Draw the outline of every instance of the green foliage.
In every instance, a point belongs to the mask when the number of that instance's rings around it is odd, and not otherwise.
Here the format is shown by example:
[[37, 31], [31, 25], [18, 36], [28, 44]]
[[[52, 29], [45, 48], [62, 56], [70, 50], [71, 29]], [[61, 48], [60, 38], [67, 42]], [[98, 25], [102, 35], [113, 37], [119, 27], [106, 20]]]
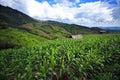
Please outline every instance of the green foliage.
[[115, 61], [114, 69], [116, 68], [120, 69], [119, 64], [115, 62], [118, 60], [120, 59], [120, 34], [111, 34], [107, 35], [85, 35], [83, 39], [60, 39], [44, 42], [40, 43], [40, 44], [27, 47], [24, 47], [20, 49], [15, 50], [17, 49], [1, 50], [0, 53], [0, 78], [3, 80], [7, 79], [26, 80], [84, 80], [90, 80], [88, 79], [95, 80], [100, 80], [100, 78], [103, 80], [112, 80], [114, 77], [111, 75], [115, 75], [111, 72], [109, 70], [108, 73], [104, 74], [107, 70], [103, 69], [106, 68], [112, 61], [113, 58]]

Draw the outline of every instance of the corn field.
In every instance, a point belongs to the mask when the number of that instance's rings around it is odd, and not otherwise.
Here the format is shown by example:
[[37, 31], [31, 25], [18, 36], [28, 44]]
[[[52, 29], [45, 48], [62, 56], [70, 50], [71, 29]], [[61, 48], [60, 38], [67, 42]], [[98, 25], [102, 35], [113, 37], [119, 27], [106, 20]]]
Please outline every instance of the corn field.
[[92, 80], [92, 78], [96, 76], [100, 73], [104, 73], [105, 64], [106, 65], [111, 63], [113, 59], [115, 59], [120, 60], [120, 34], [107, 34], [105, 35], [87, 35], [82, 38], [84, 39], [61, 39], [48, 41], [41, 43], [40, 44], [27, 47], [24, 47], [19, 49], [15, 49], [1, 50], [0, 53], [0, 80]]

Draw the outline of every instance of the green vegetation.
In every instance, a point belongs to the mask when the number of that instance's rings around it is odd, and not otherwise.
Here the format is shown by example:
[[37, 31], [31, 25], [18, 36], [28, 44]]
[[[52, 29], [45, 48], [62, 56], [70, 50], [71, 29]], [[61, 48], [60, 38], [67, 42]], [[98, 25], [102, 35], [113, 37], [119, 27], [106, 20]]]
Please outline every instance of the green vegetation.
[[23, 30], [16, 29], [14, 28], [10, 28], [10, 27], [6, 29], [0, 29], [0, 49], [15, 48], [19, 48], [23, 46], [30, 46], [35, 44], [39, 44], [39, 43], [44, 41], [48, 39], [45, 39], [45, 38], [32, 34], [31, 34]]
[[25, 30], [33, 34], [35, 34], [43, 37], [49, 39], [53, 39], [65, 37], [67, 37], [72, 33], [70, 33], [63, 28], [62, 28], [58, 26], [48, 24], [40, 23], [42, 22], [37, 22], [35, 23], [30, 23], [22, 25], [20, 28], [21, 29]]
[[1, 80], [7, 80], [11, 79], [22, 80], [83, 80], [81, 79], [88, 80], [118, 80], [120, 79], [119, 75], [120, 67], [120, 34], [110, 34], [108, 35], [87, 35], [82, 39], [61, 39], [44, 42], [37, 45], [30, 46], [28, 47], [24, 47], [20, 49], [15, 50], [17, 49], [1, 50], [0, 53], [0, 76]]
[[72, 34], [92, 34], [97, 33], [102, 29], [98, 28], [89, 28], [85, 26], [78, 25], [74, 24], [67, 24], [53, 21], [44, 21], [40, 23], [45, 24], [61, 27], [64, 28], [64, 29]]

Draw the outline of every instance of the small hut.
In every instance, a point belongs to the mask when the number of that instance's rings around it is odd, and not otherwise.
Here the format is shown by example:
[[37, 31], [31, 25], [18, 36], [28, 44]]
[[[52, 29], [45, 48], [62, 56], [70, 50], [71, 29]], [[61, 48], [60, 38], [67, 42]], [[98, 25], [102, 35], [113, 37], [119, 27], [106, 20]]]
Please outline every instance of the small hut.
[[76, 35], [71, 35], [70, 38], [79, 39], [77, 38], [82, 38], [84, 37], [80, 34]]
[[108, 32], [104, 30], [100, 30], [99, 33], [102, 34], [107, 34]]

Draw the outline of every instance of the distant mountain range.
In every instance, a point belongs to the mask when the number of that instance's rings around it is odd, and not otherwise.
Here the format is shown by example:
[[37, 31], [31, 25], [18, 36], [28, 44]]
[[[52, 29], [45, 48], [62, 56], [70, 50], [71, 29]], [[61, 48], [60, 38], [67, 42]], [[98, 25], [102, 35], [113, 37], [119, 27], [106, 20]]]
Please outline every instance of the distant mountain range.
[[111, 30], [116, 31], [120, 31], [120, 27], [99, 27], [105, 30]]
[[120, 27], [100, 27], [100, 28], [105, 30], [109, 32], [110, 33], [120, 33]]

